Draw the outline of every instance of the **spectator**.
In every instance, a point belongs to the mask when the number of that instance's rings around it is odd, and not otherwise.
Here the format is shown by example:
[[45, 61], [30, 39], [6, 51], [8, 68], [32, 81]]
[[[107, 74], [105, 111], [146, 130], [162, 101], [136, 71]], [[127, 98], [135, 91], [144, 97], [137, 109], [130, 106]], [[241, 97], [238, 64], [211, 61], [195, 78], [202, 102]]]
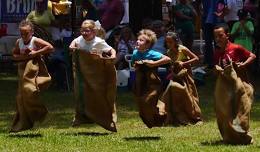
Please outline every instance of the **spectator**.
[[209, 67], [207, 68], [212, 68], [213, 66], [213, 32], [214, 26], [215, 26], [217, 22], [216, 21], [216, 15], [213, 13], [216, 12], [216, 2], [218, 1], [212, 0], [204, 0], [203, 3], [203, 10], [202, 23], [203, 35], [205, 42], [204, 59], [204, 64], [205, 64]]
[[89, 0], [83, 0], [82, 3], [82, 19], [83, 21], [87, 19], [95, 20], [99, 20], [98, 11], [95, 5]]
[[224, 16], [226, 12], [225, 9], [226, 11], [226, 5], [224, 1], [225, 0], [218, 0], [217, 4], [216, 8], [217, 7], [215, 12], [214, 13], [216, 16], [217, 22], [220, 23], [224, 23]]
[[239, 16], [239, 21], [238, 21], [234, 23], [231, 31], [231, 35], [234, 41], [234, 43], [239, 44], [246, 48], [248, 50], [252, 52], [253, 50], [253, 39], [254, 27], [253, 23], [249, 20], [248, 19], [248, 13], [245, 9], [241, 9], [237, 12], [238, 18]]
[[153, 20], [151, 18], [147, 17], [148, 18], [144, 18], [142, 21], [142, 27], [141, 25], [142, 29], [152, 29], [152, 24]]
[[195, 29], [196, 33], [200, 33], [200, 31], [202, 27], [201, 28], [201, 24], [202, 20], [201, 22], [202, 18], [201, 19], [202, 15], [202, 0], [194, 0], [192, 3], [192, 4], [194, 8], [197, 12], [198, 15], [196, 16], [195, 21]]
[[98, 8], [100, 14], [102, 27], [107, 31], [112, 29], [116, 26], [119, 25], [124, 15], [124, 8], [123, 4], [121, 0], [105, 0], [102, 5]]
[[130, 54], [132, 54], [135, 47], [136, 39], [133, 33], [131, 28], [127, 26], [121, 29], [119, 42], [117, 48], [116, 66], [117, 69], [121, 70], [128, 67], [128, 64], [125, 60], [125, 55]]
[[185, 46], [191, 50], [192, 50], [193, 41], [194, 37], [193, 35], [195, 30], [194, 23], [193, 19], [197, 16], [197, 12], [195, 10], [192, 5], [189, 4], [187, 0], [180, 0], [180, 3], [176, 5], [175, 9], [176, 25], [176, 30], [179, 35], [182, 42]]
[[243, 0], [226, 0], [227, 9], [227, 13], [225, 15], [224, 19], [227, 24], [228, 24], [229, 28], [230, 29], [231, 29], [234, 23], [239, 20], [239, 19], [237, 15], [238, 10], [243, 8]]
[[34, 25], [34, 36], [41, 38], [46, 41], [52, 43], [52, 37], [49, 31], [49, 27], [54, 24], [55, 18], [52, 13], [47, 7], [47, 1], [41, 0], [36, 0], [35, 3], [36, 3], [36, 7], [35, 10], [31, 11], [28, 15], [26, 19], [27, 20], [31, 21]]
[[244, 0], [244, 9], [249, 12], [251, 17], [254, 18], [256, 17], [257, 7], [257, 0]]
[[121, 27], [118, 26], [114, 28], [114, 29], [110, 34], [106, 40], [107, 43], [112, 47], [117, 49], [119, 42], [120, 37]]
[[165, 28], [164, 23], [160, 20], [156, 20], [152, 22], [152, 29], [155, 33], [157, 38], [157, 40], [152, 47], [152, 49], [159, 52], [163, 54], [166, 54], [165, 41]]

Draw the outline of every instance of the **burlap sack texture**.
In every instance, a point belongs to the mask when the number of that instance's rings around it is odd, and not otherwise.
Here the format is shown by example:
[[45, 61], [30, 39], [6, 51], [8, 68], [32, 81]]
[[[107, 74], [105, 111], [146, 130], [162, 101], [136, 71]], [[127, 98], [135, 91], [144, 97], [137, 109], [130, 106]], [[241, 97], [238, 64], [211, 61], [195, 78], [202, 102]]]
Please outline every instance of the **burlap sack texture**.
[[223, 70], [220, 66], [216, 66], [216, 72], [218, 77], [216, 82], [215, 95], [215, 108], [217, 119], [217, 124], [224, 142], [231, 144], [249, 144], [253, 141], [252, 137], [249, 133], [249, 125], [251, 105], [253, 100], [253, 89], [251, 85], [247, 81], [246, 77], [245, 72], [238, 68], [237, 68], [236, 64], [227, 65]]
[[28, 61], [26, 61], [18, 63], [18, 87], [16, 105], [16, 112], [10, 132], [17, 132], [25, 130], [32, 128], [35, 122], [44, 120], [45, 117], [48, 112], [46, 107], [39, 101], [39, 93], [43, 90], [47, 89], [51, 81], [51, 78], [48, 72], [43, 60], [39, 57], [40, 58], [35, 58]]
[[135, 97], [135, 100], [138, 106], [139, 110], [139, 114], [141, 118], [146, 125], [147, 127], [152, 128], [150, 127], [162, 126], [165, 119], [165, 113], [159, 113], [159, 108], [157, 107], [159, 100], [158, 100], [162, 92], [162, 84], [160, 79], [158, 75], [157, 74], [157, 68], [150, 68], [145, 65], [137, 65], [135, 72], [136, 75], [133, 89]]
[[116, 72], [113, 59], [105, 59], [101, 58], [97, 55], [90, 54], [83, 51], [78, 51], [73, 54], [74, 82], [74, 89], [76, 104], [76, 112], [75, 116], [74, 121], [78, 125], [85, 123], [94, 122], [106, 129], [113, 132], [117, 132], [116, 125], [117, 117], [115, 104], [116, 100]]
[[201, 114], [201, 110], [199, 106], [199, 99], [196, 87], [193, 79], [190, 72], [188, 72], [189, 70], [185, 68], [181, 68], [178, 66], [178, 62], [176, 62], [173, 67], [172, 72], [172, 78], [169, 83], [161, 98], [162, 104], [158, 105], [160, 107], [165, 107], [165, 110], [167, 114], [167, 117], [165, 121], [165, 125], [181, 125], [194, 124], [200, 121], [202, 121]]

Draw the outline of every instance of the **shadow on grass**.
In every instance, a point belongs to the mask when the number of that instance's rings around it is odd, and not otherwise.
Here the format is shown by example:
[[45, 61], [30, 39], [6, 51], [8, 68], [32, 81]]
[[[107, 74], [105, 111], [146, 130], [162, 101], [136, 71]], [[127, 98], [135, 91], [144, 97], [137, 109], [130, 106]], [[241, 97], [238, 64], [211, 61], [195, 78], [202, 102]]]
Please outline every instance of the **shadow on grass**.
[[110, 135], [110, 133], [106, 133], [92, 132], [75, 132], [77, 133], [73, 132], [75, 133], [67, 133], [64, 135], [71, 136], [94, 136], [92, 137], [105, 136]]
[[222, 140], [218, 140], [216, 141], [210, 141], [202, 142], [201, 145], [204, 146], [219, 146], [223, 145], [230, 146], [249, 146], [245, 144], [232, 144], [226, 143]]
[[124, 139], [127, 141], [152, 141], [161, 140], [161, 137], [155, 136], [147, 136], [143, 137], [125, 137]]
[[37, 138], [42, 137], [42, 135], [38, 133], [34, 134], [30, 133], [28, 134], [9, 134], [8, 137], [15, 138]]

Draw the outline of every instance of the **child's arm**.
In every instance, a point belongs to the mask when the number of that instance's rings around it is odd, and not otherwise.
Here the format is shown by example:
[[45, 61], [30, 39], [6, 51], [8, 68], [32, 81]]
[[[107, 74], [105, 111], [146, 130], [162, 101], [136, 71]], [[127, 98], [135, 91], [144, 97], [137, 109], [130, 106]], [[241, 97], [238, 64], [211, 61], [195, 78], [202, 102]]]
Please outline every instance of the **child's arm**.
[[85, 50], [80, 48], [78, 42], [77, 43], [76, 39], [74, 39], [69, 46], [69, 50], [73, 52], [76, 50], [81, 51], [83, 51], [85, 53], [91, 53], [89, 51], [85, 51]]
[[113, 49], [110, 50], [111, 54], [110, 58], [116, 58], [116, 53], [115, 49], [111, 48]]
[[182, 51], [184, 54], [185, 55], [189, 57], [190, 59], [186, 61], [182, 62], [179, 62], [181, 67], [185, 67], [191, 64], [193, 64], [199, 61], [199, 60], [198, 56], [193, 53], [187, 48], [188, 49], [183, 49]]
[[116, 57], [116, 52], [112, 47], [111, 50], [110, 50], [106, 52], [102, 52], [102, 53], [101, 57], [98, 53], [99, 52], [95, 52], [91, 51], [90, 53], [92, 54], [96, 54], [100, 56], [101, 58], [108, 59], [115, 59]]
[[238, 66], [240, 67], [238, 68], [241, 68], [245, 67], [252, 63], [255, 58], [256, 58], [255, 53], [254, 55], [251, 51], [250, 54], [246, 61], [245, 61], [241, 63], [240, 62]]
[[77, 46], [78, 48], [75, 38], [71, 43], [69, 47], [70, 52], [71, 51], [75, 51], [73, 50], [77, 49]]
[[155, 67], [165, 64], [169, 63], [171, 60], [168, 56], [162, 55], [161, 59], [157, 60], [158, 61], [148, 60], [143, 60], [143, 63], [149, 67]]
[[36, 38], [35, 40], [35, 44], [38, 50], [31, 50], [31, 53], [30, 51], [29, 56], [33, 57], [32, 58], [37, 56], [53, 52], [54, 50], [53, 46], [48, 42], [43, 40], [39, 38]]
[[16, 61], [21, 61], [30, 59], [31, 58], [27, 55], [20, 54], [20, 50], [18, 44], [18, 39], [15, 44], [15, 46], [12, 51], [13, 57], [12, 59]]

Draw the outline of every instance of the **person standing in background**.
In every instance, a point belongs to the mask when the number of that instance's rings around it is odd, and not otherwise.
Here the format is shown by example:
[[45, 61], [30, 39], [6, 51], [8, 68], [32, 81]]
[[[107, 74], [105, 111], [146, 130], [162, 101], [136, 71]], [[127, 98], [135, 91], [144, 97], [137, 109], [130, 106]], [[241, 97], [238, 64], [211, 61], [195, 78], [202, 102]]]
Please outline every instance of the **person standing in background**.
[[163, 22], [163, 21], [160, 20], [156, 20], [152, 22], [151, 27], [152, 31], [154, 31], [156, 35], [157, 39], [157, 40], [152, 47], [152, 49], [159, 52], [163, 54], [166, 54], [165, 41], [165, 37], [166, 31], [165, 26]]
[[90, 19], [95, 21], [100, 19], [99, 18], [97, 7], [89, 0], [83, 0], [81, 4], [82, 6], [82, 21], [87, 20], [85, 19]]
[[193, 41], [194, 37], [193, 35], [195, 31], [194, 22], [194, 20], [193, 20], [197, 15], [197, 13], [193, 6], [189, 4], [187, 0], [180, 0], [180, 3], [176, 5], [175, 9], [176, 29], [177, 33], [178, 33], [183, 44], [191, 50], [192, 50]]
[[239, 44], [246, 48], [248, 50], [252, 52], [253, 50], [253, 39], [254, 27], [253, 23], [249, 20], [248, 19], [248, 13], [246, 10], [242, 9], [238, 11], [237, 14], [239, 18], [239, 21], [235, 22], [232, 27], [231, 34], [232, 37], [234, 41], [234, 43]]
[[136, 38], [131, 28], [127, 26], [125, 27], [123, 27], [120, 32], [119, 42], [117, 46], [116, 45], [117, 49], [116, 63], [116, 67], [119, 71], [120, 70], [130, 67], [129, 66], [125, 59], [125, 55], [132, 54], [134, 49], [135, 49], [136, 42]]
[[[244, 0], [244, 7], [243, 8], [247, 11], [249, 12], [251, 17], [254, 18], [256, 17], [257, 9], [257, 2], [259, 2], [259, 0]], [[259, 11], [259, 8], [258, 9]]]
[[234, 23], [239, 20], [239, 19], [237, 15], [238, 10], [242, 9], [243, 7], [243, 0], [226, 0], [226, 3], [227, 11], [224, 17], [225, 22], [228, 24], [229, 28], [230, 29], [231, 29]]
[[31, 11], [28, 15], [26, 19], [27, 20], [31, 21], [34, 25], [34, 36], [41, 38], [46, 41], [50, 43], [53, 43], [52, 37], [49, 31], [49, 27], [54, 24], [55, 18], [50, 9], [48, 9], [48, 6], [47, 1], [41, 0], [36, 0], [35, 3], [36, 3], [36, 7], [35, 10]]
[[124, 15], [124, 8], [123, 4], [121, 0], [106, 0], [101, 4], [98, 9], [100, 17], [101, 24], [103, 28], [107, 31], [112, 29], [116, 26], [119, 25]]
[[216, 15], [214, 14], [216, 11], [216, 7], [217, 1], [213, 0], [204, 0], [202, 4], [203, 4], [202, 24], [203, 34], [203, 35], [205, 42], [204, 57], [204, 61], [203, 61], [208, 67], [209, 68], [213, 68], [213, 40], [214, 42], [213, 31], [214, 27], [216, 24]]

